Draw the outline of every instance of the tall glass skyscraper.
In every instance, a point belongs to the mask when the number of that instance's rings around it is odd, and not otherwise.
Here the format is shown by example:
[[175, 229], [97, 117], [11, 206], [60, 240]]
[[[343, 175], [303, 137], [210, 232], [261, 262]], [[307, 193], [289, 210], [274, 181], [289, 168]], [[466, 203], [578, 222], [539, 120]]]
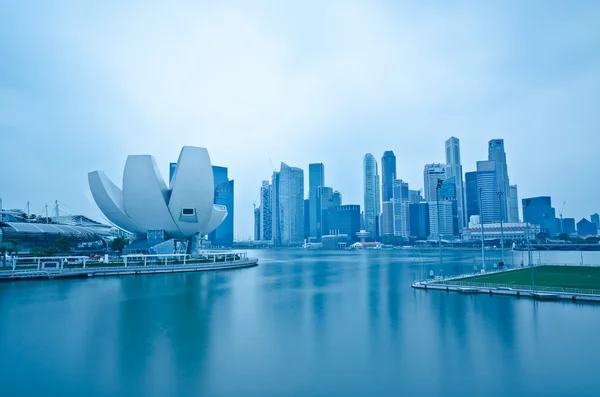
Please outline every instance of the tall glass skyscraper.
[[447, 165], [446, 172], [448, 179], [454, 177], [456, 190], [456, 202], [458, 227], [459, 234], [467, 223], [466, 220], [463, 185], [463, 173], [460, 156], [460, 143], [459, 139], [455, 137], [450, 137], [445, 143], [446, 161]]
[[326, 212], [329, 207], [333, 206], [333, 196], [334, 192], [331, 187], [319, 187], [317, 190], [317, 210], [318, 214], [317, 233], [317, 238], [320, 239], [323, 234], [327, 234], [328, 230], [328, 227], [326, 223]]
[[474, 215], [479, 215], [479, 192], [477, 184], [477, 171], [465, 173], [465, 193], [466, 205], [467, 225], [470, 220], [470, 217]]
[[421, 202], [417, 203], [413, 203], [409, 205], [410, 231], [410, 237], [421, 239], [427, 239], [430, 234], [429, 204], [426, 202]]
[[504, 222], [507, 222], [511, 216], [509, 213], [510, 207], [509, 178], [507, 169], [506, 154], [504, 148], [504, 139], [493, 139], [488, 142], [488, 161], [493, 161], [495, 162], [497, 190], [500, 194], [500, 213]]
[[223, 205], [227, 208], [228, 214], [224, 221], [216, 229], [210, 233], [208, 238], [213, 245], [222, 246], [232, 246], [234, 239], [234, 181], [228, 179], [228, 171], [227, 167], [213, 166], [214, 192], [214, 204]]
[[479, 211], [481, 224], [485, 224], [498, 222], [500, 220], [501, 206], [501, 202], [505, 201], [498, 197], [496, 165], [499, 165], [494, 161], [477, 161], [477, 179]]
[[410, 236], [410, 229], [409, 208], [410, 202], [409, 191], [409, 187], [408, 183], [395, 179], [393, 182], [393, 195], [392, 199], [393, 207], [393, 233], [395, 236], [399, 236], [407, 238]]
[[393, 180], [396, 179], [396, 157], [392, 151], [385, 151], [381, 161], [382, 173], [382, 201], [391, 201], [393, 194]]
[[310, 237], [317, 239], [321, 236], [318, 235], [318, 226], [321, 222], [322, 213], [317, 209], [317, 196], [318, 188], [324, 186], [324, 167], [323, 163], [313, 163], [309, 165], [309, 207], [310, 211], [308, 215], [309, 217]]
[[380, 212], [380, 193], [378, 167], [375, 157], [372, 154], [368, 153], [364, 157], [363, 163], [364, 179], [364, 222], [365, 230], [370, 233], [371, 238], [377, 238], [378, 226], [377, 224]]
[[304, 173], [302, 169], [289, 166], [282, 162], [278, 178], [278, 215], [276, 220], [279, 224], [277, 228], [280, 234], [278, 237], [282, 245], [288, 245], [302, 242], [304, 235]]

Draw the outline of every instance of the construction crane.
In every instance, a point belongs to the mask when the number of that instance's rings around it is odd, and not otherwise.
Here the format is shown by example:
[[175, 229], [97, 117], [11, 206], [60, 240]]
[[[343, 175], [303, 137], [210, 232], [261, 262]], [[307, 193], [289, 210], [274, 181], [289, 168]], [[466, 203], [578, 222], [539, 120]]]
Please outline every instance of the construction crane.
[[564, 200], [560, 211], [559, 212], [560, 222], [561, 230], [561, 234], [564, 233], [563, 218], [563, 214], [564, 208], [566, 204], [566, 200], [565, 202]]

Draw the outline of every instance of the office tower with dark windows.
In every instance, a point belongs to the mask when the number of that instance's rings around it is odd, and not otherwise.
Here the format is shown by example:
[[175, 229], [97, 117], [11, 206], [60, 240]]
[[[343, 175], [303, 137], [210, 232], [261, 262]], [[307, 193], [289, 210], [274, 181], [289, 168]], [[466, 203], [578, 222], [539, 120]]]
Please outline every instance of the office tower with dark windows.
[[477, 171], [465, 173], [465, 199], [466, 203], [467, 225], [470, 220], [470, 216], [479, 215], [479, 193], [477, 183]]
[[337, 235], [344, 234], [348, 236], [348, 240], [352, 242], [357, 241], [356, 233], [360, 231], [361, 222], [360, 209], [360, 205], [342, 205], [340, 206], [335, 206], [329, 207], [325, 213], [326, 223], [329, 228], [325, 233], [329, 235]]
[[591, 222], [595, 224], [597, 227], [599, 231], [600, 229], [600, 215], [597, 213], [591, 215]]
[[212, 166], [214, 183], [214, 204], [223, 205], [227, 208], [228, 215], [221, 224], [213, 231], [209, 234], [208, 239], [213, 245], [222, 246], [232, 246], [234, 239], [234, 181], [228, 179], [228, 167]]
[[365, 230], [370, 233], [370, 237], [374, 239], [378, 237], [379, 228], [380, 200], [380, 193], [378, 167], [375, 157], [372, 154], [368, 153], [364, 156], [363, 165], [364, 209], [364, 222]]
[[451, 136], [445, 143], [446, 161], [447, 165], [446, 170], [447, 178], [454, 178], [456, 193], [456, 207], [457, 211], [458, 233], [460, 233], [467, 223], [464, 198], [463, 179], [463, 173], [460, 154], [460, 139]]
[[334, 192], [331, 187], [319, 187], [317, 190], [317, 197], [316, 201], [317, 205], [318, 220], [317, 227], [317, 233], [316, 237], [319, 241], [323, 234], [327, 234], [327, 230], [326, 219], [324, 218], [324, 214], [329, 207], [333, 206], [333, 196]]
[[393, 194], [392, 198], [393, 210], [393, 233], [395, 236], [399, 236], [407, 238], [410, 236], [410, 222], [409, 215], [410, 196], [409, 185], [401, 180], [395, 179], [393, 182]]
[[334, 191], [333, 194], [332, 201], [332, 205], [335, 206], [341, 206], [342, 204], [342, 194], [338, 191]]
[[261, 228], [260, 215], [260, 208], [254, 208], [254, 240], [257, 241], [261, 240], [260, 232]]
[[540, 226], [540, 232], [545, 233], [551, 236], [554, 236], [560, 233], [559, 227], [559, 223], [556, 218], [556, 212], [551, 203], [551, 197], [547, 196], [536, 197], [526, 198], [522, 200], [523, 210], [523, 216], [524, 222]]
[[325, 186], [324, 175], [324, 167], [323, 163], [313, 163], [309, 165], [309, 191], [308, 195], [309, 199], [309, 215], [310, 237], [316, 239], [318, 238], [318, 225], [321, 221], [321, 214], [317, 208], [317, 198], [318, 188]]
[[429, 204], [430, 203], [424, 202], [418, 203], [413, 203], [409, 205], [409, 213], [410, 237], [418, 239], [426, 240], [430, 234]]
[[393, 180], [396, 179], [396, 157], [392, 151], [385, 151], [381, 161], [382, 175], [382, 200], [383, 202], [391, 200], [393, 195]]

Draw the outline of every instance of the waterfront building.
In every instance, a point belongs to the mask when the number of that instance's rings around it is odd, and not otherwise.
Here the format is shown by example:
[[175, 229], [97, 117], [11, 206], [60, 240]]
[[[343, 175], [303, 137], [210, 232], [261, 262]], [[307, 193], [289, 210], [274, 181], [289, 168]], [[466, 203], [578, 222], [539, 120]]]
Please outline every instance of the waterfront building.
[[392, 151], [385, 151], [381, 161], [382, 173], [382, 201], [384, 202], [392, 200], [393, 192], [393, 180], [396, 179], [396, 157]]
[[393, 182], [393, 195], [392, 199], [393, 221], [393, 233], [395, 236], [399, 236], [407, 238], [410, 236], [410, 221], [409, 206], [410, 202], [409, 193], [409, 185], [401, 180], [395, 179]]
[[360, 205], [342, 205], [340, 206], [333, 206], [328, 208], [325, 215], [329, 229], [327, 231], [327, 235], [347, 235], [350, 241], [354, 243], [358, 239], [357, 235], [360, 231]]
[[273, 231], [273, 225], [272, 221], [273, 213], [272, 185], [267, 180], [263, 180], [260, 192], [260, 232], [261, 240], [267, 242], [272, 241]]
[[413, 203], [409, 204], [409, 219], [410, 237], [418, 239], [427, 239], [430, 234], [429, 204], [430, 203], [424, 202], [420, 202], [418, 203]]
[[432, 201], [429, 202], [429, 219], [430, 237], [437, 238], [441, 234], [441, 238], [454, 236], [453, 206], [451, 201], [443, 200], [438, 201], [440, 202]]
[[254, 241], [260, 241], [261, 239], [261, 227], [260, 216], [261, 212], [260, 207], [256, 207], [255, 209], [254, 207]]
[[228, 167], [213, 166], [214, 194], [214, 204], [225, 206], [227, 210], [228, 215], [218, 227], [209, 234], [208, 239], [213, 245], [220, 246], [232, 246], [234, 238], [234, 181], [228, 179]]
[[595, 236], [598, 235], [598, 229], [595, 223], [593, 223], [590, 221], [584, 218], [582, 218], [577, 224], [577, 235], [581, 237], [591, 236]]
[[506, 156], [503, 139], [493, 139], [488, 142], [488, 161], [495, 161], [496, 180], [497, 186], [496, 191], [499, 192], [501, 197], [499, 201], [499, 213], [505, 223], [509, 220], [510, 199], [509, 194], [509, 181]]
[[568, 235], [576, 235], [576, 228], [575, 219], [573, 218], [563, 218], [560, 223], [561, 223], [561, 233], [564, 233]]
[[600, 215], [597, 213], [591, 215], [591, 222], [595, 224], [597, 227], [599, 231], [600, 229]]
[[519, 213], [518, 190], [517, 185], [509, 185], [509, 223], [518, 223], [520, 220]]
[[429, 202], [437, 200], [436, 191], [439, 178], [442, 181], [447, 179], [446, 168], [446, 164], [426, 164], [424, 168], [424, 200]]
[[479, 192], [477, 184], [477, 171], [465, 173], [465, 199], [466, 203], [467, 223], [470, 222], [470, 218], [475, 215], [479, 216]]
[[[503, 223], [502, 225], [498, 222], [484, 224], [483, 232], [484, 234], [484, 240], [492, 240], [496, 239], [500, 240], [503, 237], [505, 241], [513, 240], [520, 241], [526, 240], [528, 231], [530, 239], [535, 239], [535, 237], [540, 231], [539, 225], [530, 224], [529, 226], [525, 223], [520, 222], [516, 223]], [[463, 240], [470, 240], [481, 241], [481, 224], [478, 216], [473, 216], [468, 226], [468, 228], [463, 231]]]
[[480, 219], [483, 224], [497, 222], [499, 221], [501, 216], [500, 213], [502, 209], [501, 204], [502, 199], [498, 195], [497, 173], [496, 168], [497, 165], [495, 161], [477, 161], [477, 177], [478, 199]]
[[213, 175], [213, 170], [207, 150], [199, 147], [183, 146], [169, 188], [160, 174], [154, 158], [149, 155], [134, 155], [128, 156], [124, 169], [122, 190], [118, 187], [101, 171], [89, 172], [88, 179], [91, 193], [97, 205], [107, 219], [120, 228], [136, 235], [136, 250], [148, 253], [174, 252], [177, 242], [194, 245], [194, 241], [198, 241], [198, 236], [205, 236], [217, 228], [229, 214], [225, 205], [215, 205], [215, 189]]
[[310, 237], [318, 239], [318, 226], [321, 222], [321, 213], [317, 207], [317, 200], [318, 188], [325, 186], [324, 175], [324, 163], [313, 163], [309, 165], [309, 203], [310, 209], [309, 213]]
[[455, 194], [457, 213], [457, 234], [460, 233], [463, 228], [467, 223], [466, 218], [466, 214], [463, 183], [463, 172], [460, 157], [460, 140], [455, 137], [451, 137], [445, 142], [446, 162], [446, 169], [447, 179], [454, 178], [456, 194]]
[[[523, 210], [523, 216], [524, 222], [530, 222], [528, 223], [539, 225], [541, 232], [546, 233], [551, 236], [554, 236], [560, 233], [559, 227], [555, 214], [555, 210], [552, 206], [550, 196], [541, 196], [537, 197], [527, 198], [522, 200]], [[528, 202], [529, 204], [527, 209], [526, 207]]]
[[278, 180], [274, 187], [277, 191], [276, 196], [277, 203], [276, 207], [277, 215], [273, 221], [276, 225], [275, 229], [277, 232], [274, 237], [276, 242], [282, 245], [291, 245], [303, 242], [304, 234], [304, 171], [296, 167], [291, 167], [282, 162], [278, 176]]
[[379, 230], [380, 198], [379, 178], [377, 162], [372, 154], [368, 153], [364, 156], [363, 164], [364, 188], [364, 222], [365, 230], [370, 233], [370, 236], [375, 239], [378, 235]]

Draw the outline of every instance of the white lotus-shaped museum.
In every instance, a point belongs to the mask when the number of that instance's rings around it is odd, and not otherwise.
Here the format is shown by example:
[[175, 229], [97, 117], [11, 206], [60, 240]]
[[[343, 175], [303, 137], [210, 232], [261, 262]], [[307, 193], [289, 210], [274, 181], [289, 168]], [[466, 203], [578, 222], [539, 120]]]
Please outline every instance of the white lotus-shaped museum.
[[214, 184], [212, 166], [207, 149], [198, 147], [184, 146], [181, 151], [169, 188], [160, 174], [154, 157], [150, 155], [128, 155], [124, 171], [122, 190], [117, 186], [101, 171], [93, 171], [88, 174], [89, 185], [93, 197], [99, 208], [110, 222], [121, 229], [144, 236], [150, 231], [161, 231], [167, 236], [177, 239], [185, 239], [195, 235], [205, 235], [217, 228], [227, 216], [226, 206], [214, 205]]

